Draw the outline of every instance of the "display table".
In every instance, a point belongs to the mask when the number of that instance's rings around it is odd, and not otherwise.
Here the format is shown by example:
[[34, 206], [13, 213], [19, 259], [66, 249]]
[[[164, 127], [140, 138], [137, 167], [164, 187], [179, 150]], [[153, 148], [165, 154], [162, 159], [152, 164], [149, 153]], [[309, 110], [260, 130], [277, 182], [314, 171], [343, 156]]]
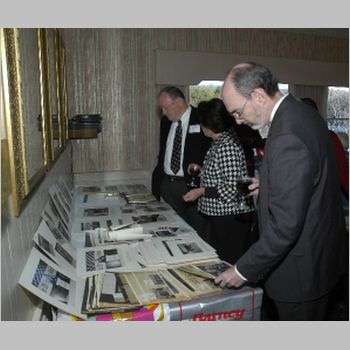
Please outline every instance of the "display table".
[[50, 199], [42, 212], [42, 220], [33, 237], [34, 245], [19, 280], [19, 284], [46, 302], [48, 313], [58, 320], [121, 321], [149, 320], [154, 321], [220, 321], [259, 320], [263, 290], [246, 285], [241, 288], [221, 288], [214, 282], [215, 278], [232, 265], [219, 259], [215, 249], [202, 239], [167, 203], [157, 200], [151, 194], [145, 177], [135, 178], [135, 174], [123, 175], [123, 179], [97, 174], [96, 178], [91, 177], [75, 184], [72, 193], [62, 181], [49, 188]]
[[[239, 289], [224, 289], [209, 296], [197, 298], [188, 301], [157, 304], [152, 304], [131, 312], [109, 313], [91, 316], [87, 319], [96, 321], [103, 320], [156, 320], [161, 321], [165, 320], [176, 321], [190, 320], [195, 321], [213, 321], [260, 320], [260, 312], [263, 292], [261, 288], [253, 288], [249, 286], [245, 286]], [[102, 182], [100, 174], [93, 175], [91, 174], [85, 178], [80, 176], [76, 187], [79, 185], [83, 186], [94, 185], [102, 187], [106, 184], [110, 184], [111, 179], [116, 177], [105, 175]], [[124, 173], [122, 175], [123, 180], [118, 181], [120, 184], [129, 182], [142, 183], [148, 187], [147, 181], [132, 174], [128, 175]], [[171, 215], [176, 218], [176, 222], [181, 225], [188, 225], [173, 210]]]

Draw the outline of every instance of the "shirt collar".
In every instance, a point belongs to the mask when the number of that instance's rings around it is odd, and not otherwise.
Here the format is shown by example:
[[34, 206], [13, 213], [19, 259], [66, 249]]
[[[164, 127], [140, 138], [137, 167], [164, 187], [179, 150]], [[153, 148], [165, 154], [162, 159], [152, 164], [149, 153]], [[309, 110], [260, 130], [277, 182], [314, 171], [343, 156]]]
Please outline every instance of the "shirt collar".
[[273, 108], [271, 113], [269, 125], [271, 124], [276, 112], [278, 108], [282, 102], [289, 94], [290, 93], [286, 93], [275, 105]]
[[260, 135], [262, 138], [266, 138], [271, 124], [275, 115], [276, 112], [278, 108], [282, 102], [289, 94], [290, 93], [286, 93], [274, 106], [271, 113], [270, 117], [270, 121], [269, 122], [266, 126], [259, 130]]
[[189, 119], [190, 117], [191, 111], [191, 107], [190, 104], [179, 120], [181, 120], [182, 125], [188, 124]]

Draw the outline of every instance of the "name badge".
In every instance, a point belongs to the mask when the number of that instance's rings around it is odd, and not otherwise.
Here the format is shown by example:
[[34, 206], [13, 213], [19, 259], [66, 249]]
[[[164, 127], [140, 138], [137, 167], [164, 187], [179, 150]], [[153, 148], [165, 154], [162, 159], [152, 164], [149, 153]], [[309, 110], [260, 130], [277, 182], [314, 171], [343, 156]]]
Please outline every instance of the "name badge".
[[189, 133], [200, 133], [200, 125], [198, 124], [194, 124], [196, 125], [189, 125]]

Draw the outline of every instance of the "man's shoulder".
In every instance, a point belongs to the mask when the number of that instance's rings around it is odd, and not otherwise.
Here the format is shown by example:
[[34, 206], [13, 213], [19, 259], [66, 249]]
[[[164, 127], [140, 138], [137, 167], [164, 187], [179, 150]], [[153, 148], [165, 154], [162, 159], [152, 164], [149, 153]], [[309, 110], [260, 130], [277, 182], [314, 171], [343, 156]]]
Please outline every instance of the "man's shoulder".
[[199, 118], [198, 109], [195, 107], [191, 105], [191, 110], [189, 124], [199, 124]]

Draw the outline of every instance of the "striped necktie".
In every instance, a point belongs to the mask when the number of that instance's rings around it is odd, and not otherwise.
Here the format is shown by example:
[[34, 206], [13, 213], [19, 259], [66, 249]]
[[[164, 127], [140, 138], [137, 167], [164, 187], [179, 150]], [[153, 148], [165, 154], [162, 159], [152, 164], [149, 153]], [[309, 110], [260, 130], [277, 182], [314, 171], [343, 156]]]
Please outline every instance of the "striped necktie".
[[178, 120], [178, 125], [176, 129], [175, 134], [173, 145], [171, 160], [171, 169], [175, 175], [179, 170], [180, 168], [181, 153], [182, 139], [182, 131], [181, 120]]

